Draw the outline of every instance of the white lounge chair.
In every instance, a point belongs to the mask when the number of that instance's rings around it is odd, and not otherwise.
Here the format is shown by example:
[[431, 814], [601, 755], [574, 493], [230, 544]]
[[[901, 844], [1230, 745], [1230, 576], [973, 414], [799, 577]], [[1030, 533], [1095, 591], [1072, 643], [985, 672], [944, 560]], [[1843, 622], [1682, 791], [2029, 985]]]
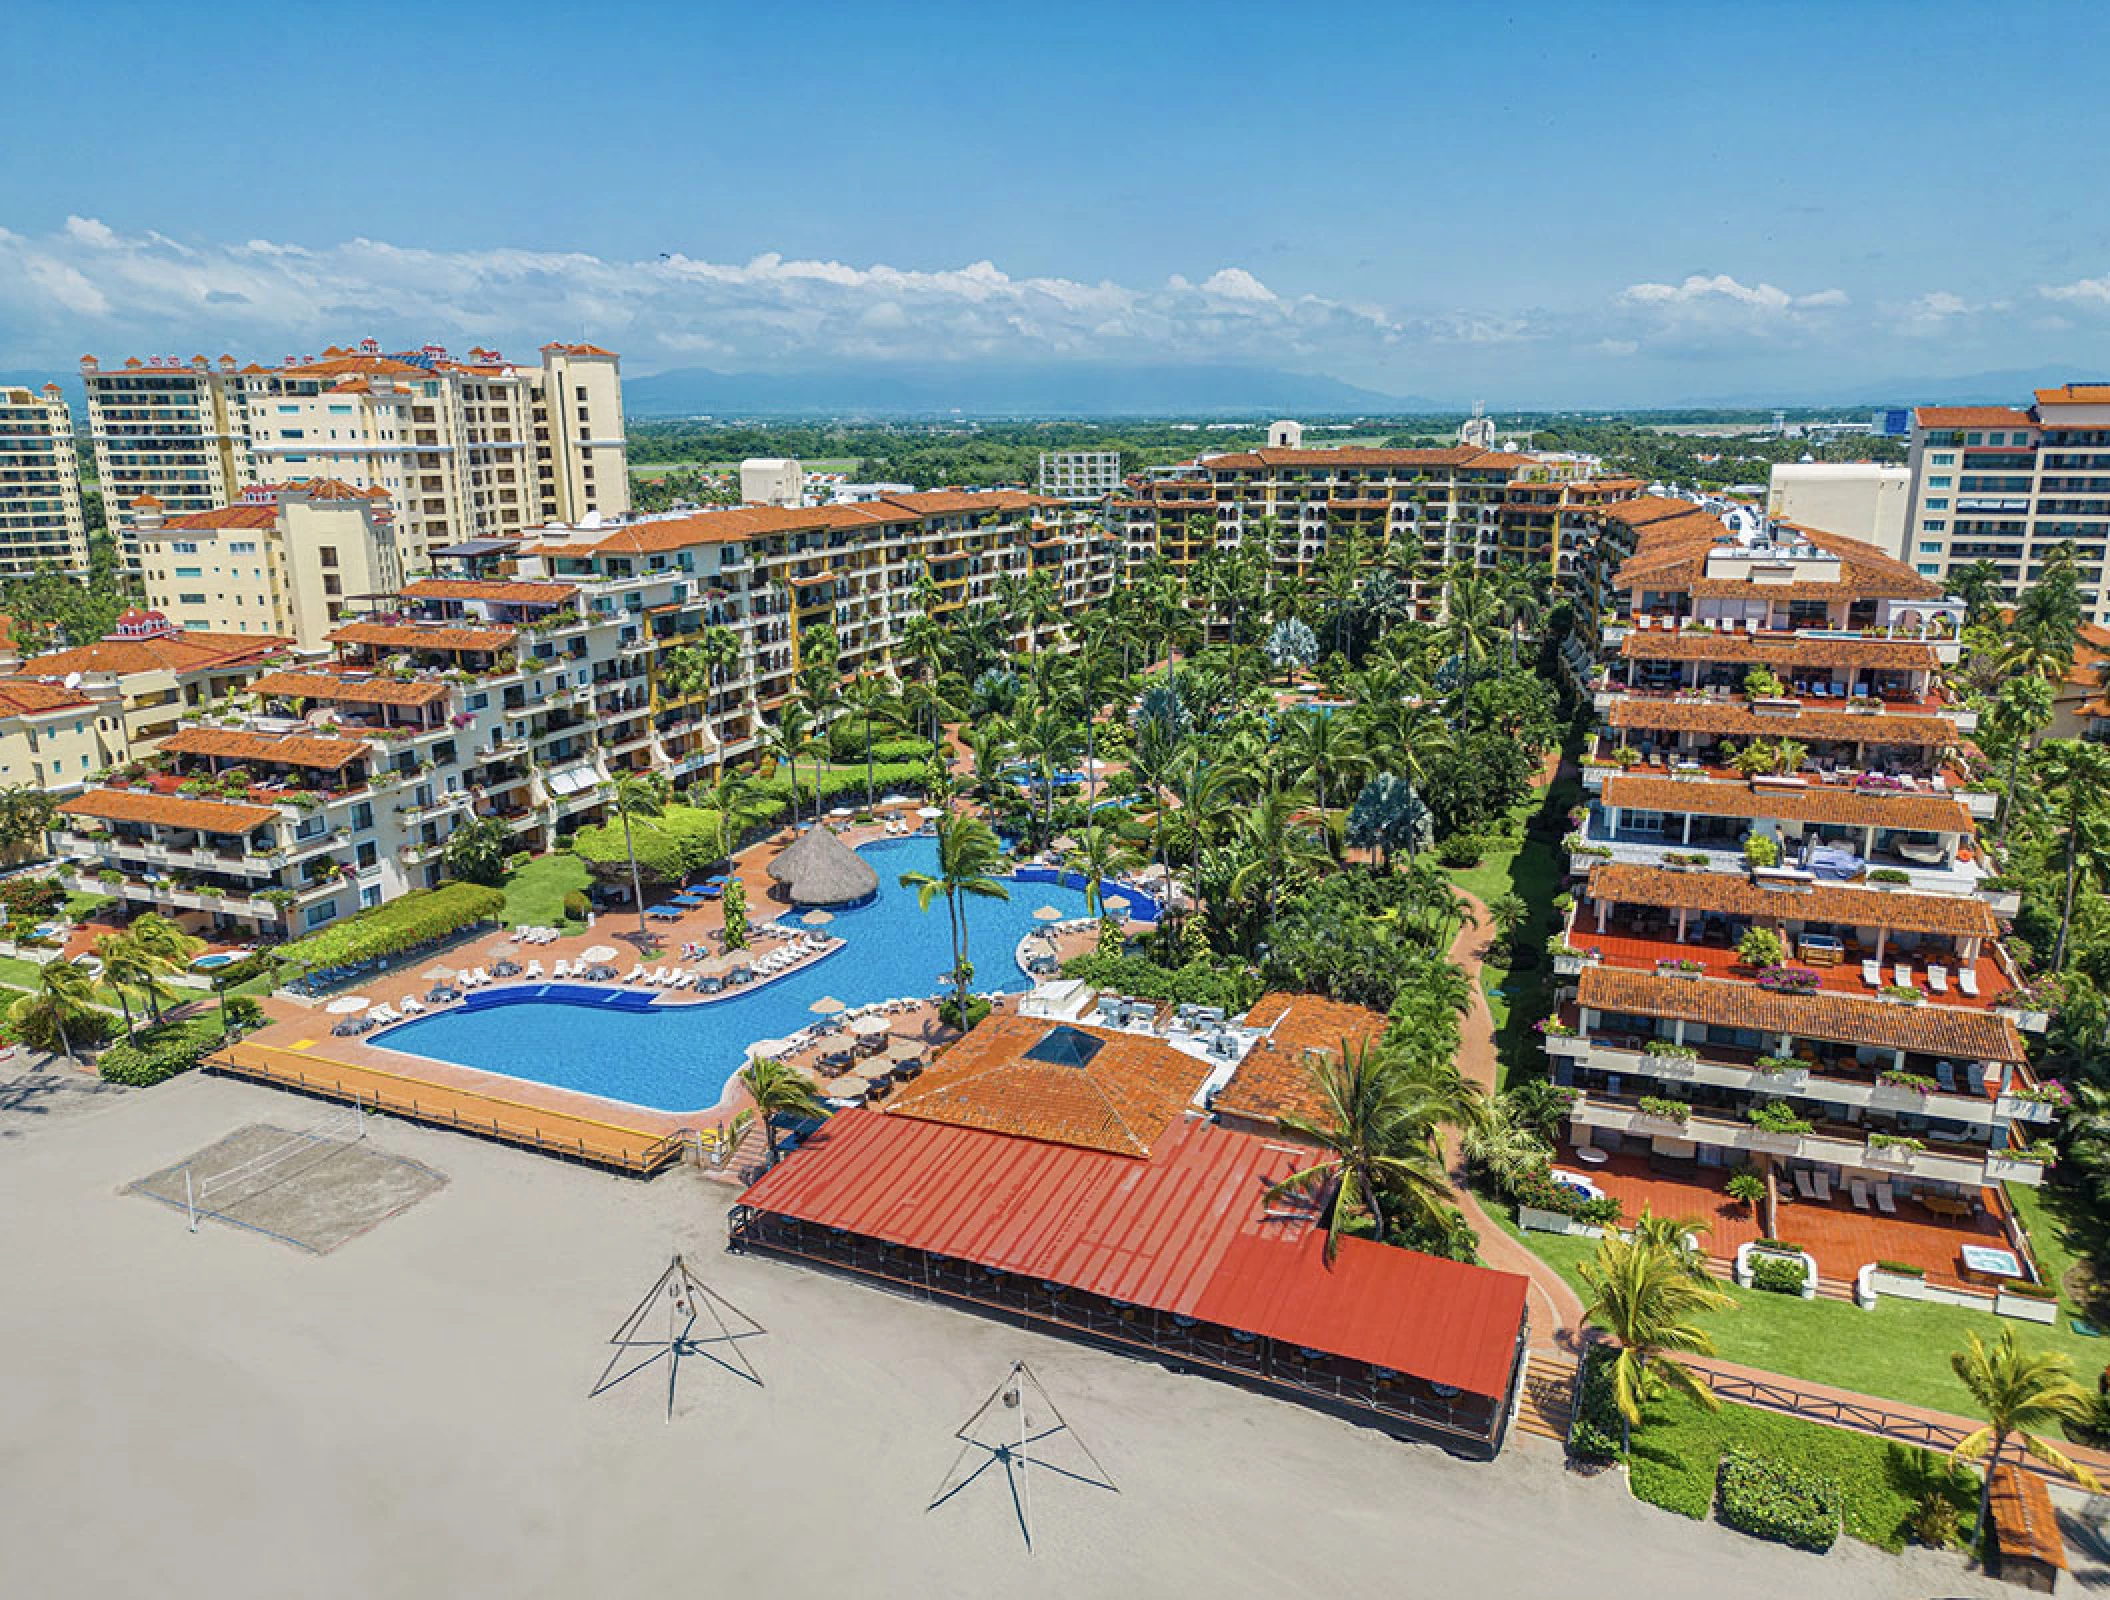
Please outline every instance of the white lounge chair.
[[1879, 1182], [1873, 1186], [1872, 1192], [1878, 1212], [1888, 1215], [1895, 1215], [1897, 1210], [1893, 1191], [1889, 1182]]
[[1910, 987], [1912, 983], [1912, 969], [1910, 963], [1898, 963], [1893, 966], [1893, 974], [1894, 982], [1897, 987]]
[[414, 995], [406, 995], [399, 1000], [397, 1007], [400, 1014], [408, 1016], [418, 1014], [424, 1010], [423, 1006]]
[[368, 1014], [369, 1018], [377, 1024], [385, 1024], [399, 1020], [396, 1012], [386, 1005], [373, 1008]]
[[1812, 1183], [1815, 1190], [1817, 1200], [1828, 1204], [1832, 1196], [1828, 1176], [1820, 1171], [1813, 1174]]
[[1927, 979], [1930, 989], [1937, 994], [1945, 994], [1949, 991], [1948, 972], [1946, 967], [1938, 965], [1930, 965], [1927, 969]]
[[1966, 997], [1976, 998], [1979, 994], [1979, 988], [1975, 966], [1966, 964], [1960, 967], [1956, 975], [1958, 989]]
[[543, 965], [539, 959], [529, 961], [524, 971], [524, 977], [529, 980], [541, 980], [545, 975]]
[[571, 963], [567, 960], [560, 958], [555, 962], [552, 974], [553, 979], [561, 981], [569, 979], [573, 974]]
[[1880, 989], [1882, 985], [1882, 973], [1880, 964], [1874, 960], [1864, 960], [1861, 964], [1862, 979], [1865, 985], [1872, 989]]
[[1797, 1192], [1806, 1199], [1814, 1201], [1817, 1197], [1808, 1169], [1798, 1169], [1794, 1170], [1794, 1181]]

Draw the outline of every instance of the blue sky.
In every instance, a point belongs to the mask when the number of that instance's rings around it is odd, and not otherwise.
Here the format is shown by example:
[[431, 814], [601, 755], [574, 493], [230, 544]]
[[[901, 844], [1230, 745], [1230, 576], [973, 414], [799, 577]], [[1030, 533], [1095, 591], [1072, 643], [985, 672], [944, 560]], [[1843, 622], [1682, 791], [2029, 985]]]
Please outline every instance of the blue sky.
[[2110, 373], [2110, 215], [2100, 163], [2110, 119], [2101, 86], [2110, 8], [2079, 5], [1198, 5], [475, 5], [87, 5], [15, 0], [0, 78], [8, 154], [0, 187], [0, 370], [69, 367], [76, 355], [229, 350], [267, 360], [362, 336], [527, 350], [547, 337], [586, 337], [622, 350], [633, 372], [696, 365], [735, 370], [908, 360], [989, 363], [1226, 361], [1326, 374], [1384, 391], [1513, 405], [1646, 403], [1722, 394], [1873, 394], [1882, 384], [2018, 368]]

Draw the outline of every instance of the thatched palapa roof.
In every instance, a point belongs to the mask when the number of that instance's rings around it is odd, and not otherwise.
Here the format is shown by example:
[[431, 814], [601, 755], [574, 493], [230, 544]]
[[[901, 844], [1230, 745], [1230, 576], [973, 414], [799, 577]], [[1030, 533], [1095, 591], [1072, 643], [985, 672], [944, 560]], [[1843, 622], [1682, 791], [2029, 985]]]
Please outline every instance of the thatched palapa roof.
[[783, 886], [793, 904], [809, 906], [840, 906], [869, 899], [878, 889], [878, 876], [875, 870], [828, 828], [816, 826], [803, 833], [768, 865], [767, 871], [771, 879]]

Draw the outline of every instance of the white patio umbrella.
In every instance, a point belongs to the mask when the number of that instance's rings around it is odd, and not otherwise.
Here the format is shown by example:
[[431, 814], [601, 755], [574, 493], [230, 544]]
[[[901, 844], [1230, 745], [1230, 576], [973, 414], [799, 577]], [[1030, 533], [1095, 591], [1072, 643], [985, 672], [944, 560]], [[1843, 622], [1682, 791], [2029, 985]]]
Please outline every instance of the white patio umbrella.
[[864, 1037], [885, 1035], [891, 1031], [891, 1024], [887, 1016], [874, 1014], [854, 1019], [850, 1025], [851, 1033]]
[[936, 819], [945, 815], [943, 808], [932, 806], [925, 806], [918, 809], [917, 815], [926, 820]]
[[898, 806], [910, 804], [910, 798], [899, 794], [889, 794], [881, 799], [880, 806]]
[[619, 953], [614, 947], [603, 945], [596, 945], [586, 949], [580, 958], [588, 962], [604, 962], [616, 959]]
[[364, 1010], [371, 1004], [366, 997], [355, 995], [346, 995], [330, 1001], [325, 1008], [326, 1013], [336, 1015], [350, 1015]]
[[840, 806], [830, 809], [829, 816], [836, 818], [848, 818], [854, 815], [852, 808]]
[[772, 1058], [781, 1057], [789, 1047], [789, 1041], [785, 1039], [764, 1039], [749, 1043], [746, 1054], [750, 1060], [763, 1057]]

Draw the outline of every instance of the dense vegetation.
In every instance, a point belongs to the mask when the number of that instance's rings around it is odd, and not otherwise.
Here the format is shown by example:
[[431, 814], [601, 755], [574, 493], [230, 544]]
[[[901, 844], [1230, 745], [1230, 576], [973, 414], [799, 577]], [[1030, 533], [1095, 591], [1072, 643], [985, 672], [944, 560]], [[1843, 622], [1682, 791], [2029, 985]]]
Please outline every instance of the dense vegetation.
[[397, 955], [435, 942], [482, 923], [496, 922], [503, 913], [506, 899], [501, 889], [465, 883], [448, 883], [436, 889], [417, 891], [359, 913], [280, 948], [281, 961], [321, 972]]

